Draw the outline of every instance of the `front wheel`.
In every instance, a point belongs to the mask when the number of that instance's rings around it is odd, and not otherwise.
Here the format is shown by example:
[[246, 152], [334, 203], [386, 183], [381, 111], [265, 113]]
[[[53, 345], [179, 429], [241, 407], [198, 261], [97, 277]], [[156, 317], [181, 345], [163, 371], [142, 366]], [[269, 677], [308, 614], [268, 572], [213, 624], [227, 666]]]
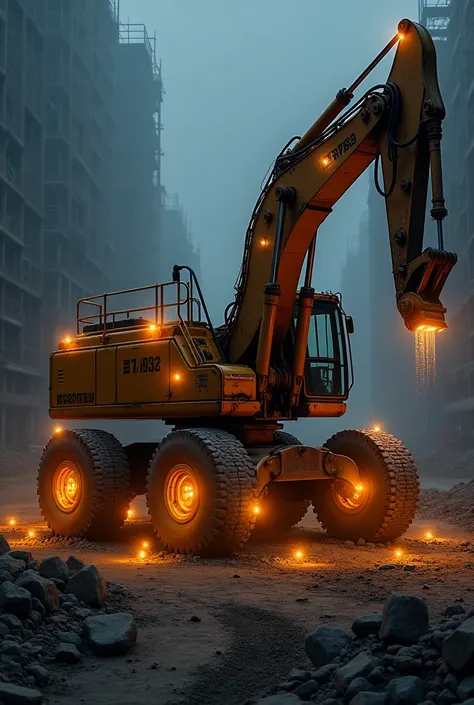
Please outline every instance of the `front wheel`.
[[46, 522], [55, 535], [67, 537], [84, 537], [94, 541], [112, 538], [125, 521], [131, 495], [129, 466], [123, 447], [112, 434], [99, 430], [85, 429], [81, 430], [65, 430], [51, 439], [45, 448], [39, 465], [37, 487], [40, 508]]
[[356, 488], [353, 496], [343, 496], [336, 491], [336, 487], [332, 482], [316, 483], [317, 493], [312, 501], [314, 510], [323, 527], [331, 537], [343, 540], [352, 540], [356, 541], [360, 538], [372, 542], [387, 542], [400, 537], [408, 529], [414, 518], [419, 499], [419, 480], [417, 471], [410, 453], [400, 441], [390, 434], [381, 432], [349, 430], [335, 434], [324, 445], [332, 452], [349, 457], [357, 464], [360, 476], [360, 485]]
[[249, 537], [255, 521], [256, 471], [244, 446], [231, 433], [216, 429], [195, 428], [171, 432], [164, 440], [152, 458], [148, 475], [147, 498], [148, 509], [155, 532], [168, 551], [184, 554], [198, 554], [202, 556], [224, 555], [240, 549]]

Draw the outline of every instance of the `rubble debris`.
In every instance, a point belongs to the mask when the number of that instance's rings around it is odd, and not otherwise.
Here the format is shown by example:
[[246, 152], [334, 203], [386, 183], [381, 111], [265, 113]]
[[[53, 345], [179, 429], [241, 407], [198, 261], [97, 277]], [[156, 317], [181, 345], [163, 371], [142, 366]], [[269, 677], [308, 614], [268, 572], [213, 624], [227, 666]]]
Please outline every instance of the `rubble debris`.
[[[474, 501], [474, 480], [458, 483], [449, 490], [430, 489], [422, 490], [420, 497], [420, 503], [417, 515], [421, 518], [427, 518], [438, 517], [446, 521], [465, 528], [470, 531], [474, 531], [474, 515], [472, 512], [472, 508]], [[472, 465], [469, 474], [471, 475]]]
[[102, 656], [113, 656], [128, 653], [136, 641], [137, 635], [137, 626], [132, 615], [128, 613], [115, 613], [88, 617], [84, 623], [84, 634], [87, 643], [95, 654]]
[[306, 652], [309, 659], [308, 665], [293, 669], [283, 681], [258, 701], [258, 705], [294, 705], [307, 701], [327, 705], [459, 705], [474, 705], [474, 618], [468, 608], [450, 605], [445, 608], [439, 621], [430, 627], [427, 603], [423, 598], [414, 595], [392, 594], [386, 601], [382, 617], [378, 615], [357, 616], [353, 622], [353, 637], [340, 628], [319, 626], [306, 638]]
[[0, 534], [0, 555], [2, 555], [9, 552], [10, 551], [10, 547], [7, 540], [3, 534]]
[[[113, 601], [107, 602], [107, 585], [95, 566], [85, 566], [80, 560], [70, 557], [70, 567], [58, 557], [50, 556], [40, 563], [36, 562], [27, 551], [8, 551], [0, 556], [1, 565], [0, 574], [0, 705], [36, 705], [43, 702], [42, 689], [63, 679], [63, 665], [73, 668], [82, 660], [83, 653], [114, 655], [127, 653], [137, 640], [137, 626], [132, 615], [124, 612], [116, 612], [118, 596], [126, 598], [126, 589], [122, 586], [109, 585]], [[64, 584], [64, 594], [58, 590], [57, 583]]]

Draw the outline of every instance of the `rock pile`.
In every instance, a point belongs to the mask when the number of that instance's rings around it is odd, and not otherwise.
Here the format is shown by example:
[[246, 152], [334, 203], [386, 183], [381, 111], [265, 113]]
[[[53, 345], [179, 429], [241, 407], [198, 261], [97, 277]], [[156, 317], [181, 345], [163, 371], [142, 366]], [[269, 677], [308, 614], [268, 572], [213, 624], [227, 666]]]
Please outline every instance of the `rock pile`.
[[357, 617], [352, 624], [352, 635], [337, 627], [319, 626], [306, 639], [305, 648], [309, 663], [291, 671], [284, 682], [273, 689], [272, 694], [258, 701], [258, 705], [298, 705], [306, 701], [327, 705], [462, 705], [474, 705], [474, 608], [468, 611], [462, 603], [458, 602], [447, 607], [440, 622], [430, 628], [427, 602], [423, 599], [413, 595], [392, 594], [386, 603], [382, 614]]
[[474, 504], [474, 480], [471, 481], [459, 483], [447, 491], [434, 489], [427, 490], [423, 490], [421, 494], [418, 516], [423, 517], [431, 518], [435, 516], [463, 527], [474, 532], [474, 515], [472, 511]]
[[54, 677], [54, 663], [78, 664], [85, 654], [103, 656], [125, 654], [131, 649], [137, 638], [137, 628], [132, 615], [124, 612], [117, 612], [108, 600], [108, 593], [123, 594], [123, 586], [108, 586], [94, 565], [87, 565], [72, 555], [66, 562], [56, 556], [51, 556], [38, 563], [28, 551], [11, 551], [4, 537], [0, 535], [0, 704], [32, 705], [43, 702], [41, 691]]

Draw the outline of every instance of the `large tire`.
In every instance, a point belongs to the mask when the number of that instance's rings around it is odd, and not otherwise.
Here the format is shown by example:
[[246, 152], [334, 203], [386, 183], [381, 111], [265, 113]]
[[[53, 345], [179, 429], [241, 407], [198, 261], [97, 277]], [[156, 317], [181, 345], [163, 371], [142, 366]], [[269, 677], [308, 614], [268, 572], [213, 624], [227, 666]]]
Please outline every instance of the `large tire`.
[[355, 500], [345, 501], [335, 491], [331, 482], [316, 482], [316, 494], [312, 501], [314, 510], [323, 527], [331, 537], [343, 540], [352, 540], [356, 541], [360, 538], [372, 542], [388, 542], [398, 538], [407, 531], [414, 518], [419, 499], [419, 484], [418, 474], [410, 453], [400, 441], [390, 434], [382, 432], [349, 430], [335, 434], [324, 445], [331, 451], [351, 458], [358, 466], [363, 490]]
[[249, 537], [255, 521], [256, 471], [243, 445], [231, 434], [225, 431], [209, 428], [193, 428], [171, 432], [163, 441], [153, 457], [149, 469], [147, 492], [147, 504], [153, 527], [158, 537], [168, 551], [184, 554], [196, 554], [209, 557], [229, 554], [241, 548]]
[[105, 540], [113, 537], [126, 520], [131, 496], [129, 466], [122, 444], [111, 434], [100, 430], [85, 429], [81, 430], [65, 430], [51, 439], [44, 449], [38, 470], [37, 491], [41, 512], [48, 525], [55, 535], [67, 537], [82, 537], [92, 540]]
[[[287, 531], [300, 522], [306, 514], [311, 500], [292, 500], [285, 497], [284, 489], [280, 486], [286, 483], [270, 483], [267, 494], [263, 498], [260, 503], [260, 513], [258, 514], [253, 535], [258, 538], [265, 537], [274, 533]], [[274, 434], [274, 446], [283, 446], [298, 445], [302, 442], [292, 434], [282, 431], [276, 431]]]

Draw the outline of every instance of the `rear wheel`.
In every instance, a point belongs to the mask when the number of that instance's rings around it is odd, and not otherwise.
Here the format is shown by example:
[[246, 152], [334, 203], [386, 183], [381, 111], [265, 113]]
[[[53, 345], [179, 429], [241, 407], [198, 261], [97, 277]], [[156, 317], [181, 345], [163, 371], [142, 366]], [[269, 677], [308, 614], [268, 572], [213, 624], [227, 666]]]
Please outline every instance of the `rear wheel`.
[[[260, 512], [258, 515], [253, 535], [257, 537], [263, 536], [277, 532], [287, 531], [300, 522], [306, 514], [311, 500], [297, 500], [289, 499], [285, 494], [285, 488], [281, 486], [287, 483], [269, 483], [267, 493], [260, 502]], [[274, 446], [283, 446], [298, 445], [301, 443], [298, 438], [289, 433], [277, 430], [274, 434]]]
[[414, 518], [419, 498], [419, 483], [418, 474], [410, 453], [400, 441], [390, 434], [371, 431], [348, 430], [335, 434], [324, 445], [332, 452], [350, 457], [357, 464], [360, 476], [360, 486], [356, 487], [354, 494], [348, 497], [336, 492], [336, 486], [331, 482], [316, 483], [316, 494], [312, 501], [314, 510], [320, 522], [330, 536], [344, 540], [357, 540], [362, 537], [365, 541], [386, 542], [398, 538], [408, 529]]
[[54, 534], [67, 537], [78, 536], [94, 540], [101, 540], [113, 537], [126, 520], [131, 494], [128, 462], [122, 446], [114, 436], [104, 431], [87, 429], [83, 430], [65, 430], [50, 440], [43, 452], [38, 471], [37, 489], [40, 508], [46, 522]]
[[225, 555], [240, 549], [250, 536], [255, 520], [256, 478], [255, 469], [243, 445], [231, 434], [223, 430], [198, 428], [175, 431], [166, 437], [152, 458], [148, 475], [147, 498], [148, 509], [157, 536], [169, 551], [207, 556]]

